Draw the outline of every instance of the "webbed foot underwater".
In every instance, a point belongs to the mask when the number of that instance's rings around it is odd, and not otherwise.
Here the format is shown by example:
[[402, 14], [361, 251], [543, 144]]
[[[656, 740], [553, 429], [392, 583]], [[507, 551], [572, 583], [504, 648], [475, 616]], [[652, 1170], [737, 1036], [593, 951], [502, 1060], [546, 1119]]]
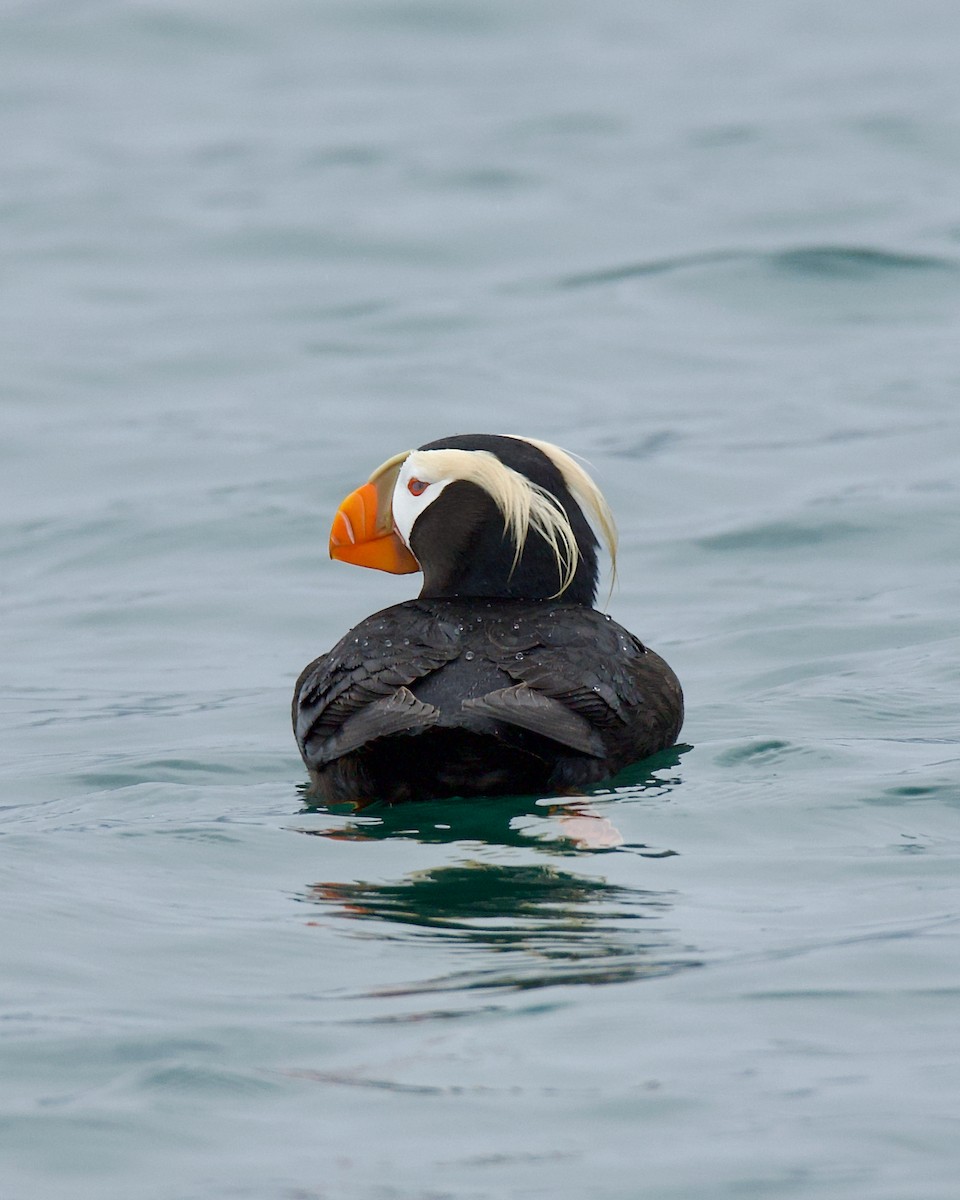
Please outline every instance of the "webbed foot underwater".
[[594, 606], [598, 577], [598, 541], [587, 519], [592, 518], [615, 559], [616, 533], [609, 507], [589, 475], [565, 452], [545, 442], [506, 436], [462, 435], [436, 441], [389, 459], [337, 509], [329, 544], [332, 558], [398, 573], [424, 572], [421, 596], [371, 615], [348, 632], [333, 649], [307, 666], [296, 683], [293, 704], [294, 731], [318, 801], [327, 804], [552, 792], [599, 783], [627, 766], [675, 744], [684, 718], [680, 683], [666, 662]]

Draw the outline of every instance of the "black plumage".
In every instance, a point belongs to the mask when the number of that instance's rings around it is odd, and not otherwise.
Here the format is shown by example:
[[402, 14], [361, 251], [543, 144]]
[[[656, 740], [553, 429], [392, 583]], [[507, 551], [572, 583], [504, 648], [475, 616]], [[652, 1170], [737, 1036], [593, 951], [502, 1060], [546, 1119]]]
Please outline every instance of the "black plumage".
[[[411, 547], [425, 573], [421, 597], [483, 596], [507, 599], [551, 598], [557, 589], [557, 569], [549, 548], [540, 538], [530, 537], [518, 562], [514, 566], [512, 549], [504, 533], [503, 522], [491, 497], [469, 482], [454, 482], [442, 500], [428, 508], [412, 530]], [[581, 509], [569, 493], [559, 468], [541, 451], [525, 440], [494, 435], [462, 435], [428, 443], [419, 450], [454, 449], [491, 452], [513, 469], [558, 499], [567, 513], [581, 555], [573, 581], [562, 597], [567, 604], [592, 605], [595, 600], [598, 574], [597, 540]]]
[[561, 596], [555, 596], [559, 568], [551, 548], [531, 531], [516, 563], [497, 507], [475, 483], [452, 481], [415, 521], [408, 543], [425, 571], [422, 596], [368, 617], [301, 673], [292, 702], [295, 733], [317, 798], [325, 804], [572, 790], [596, 783], [675, 742], [684, 716], [681, 688], [669, 665], [611, 618], [591, 608], [597, 581], [596, 538], [553, 461], [535, 446], [517, 439], [477, 435], [428, 444], [424, 449], [488, 450], [556, 497], [570, 521], [580, 553], [574, 579]]

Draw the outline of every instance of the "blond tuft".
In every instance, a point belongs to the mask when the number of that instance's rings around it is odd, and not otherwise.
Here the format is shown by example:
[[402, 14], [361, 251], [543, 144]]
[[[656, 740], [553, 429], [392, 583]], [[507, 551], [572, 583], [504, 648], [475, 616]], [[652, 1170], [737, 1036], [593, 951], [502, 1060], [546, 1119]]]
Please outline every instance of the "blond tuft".
[[[452, 477], [476, 484], [490, 495], [503, 517], [505, 533], [514, 546], [513, 570], [519, 562], [531, 530], [543, 538], [550, 548], [557, 566], [560, 587], [553, 598], [559, 598], [573, 582], [580, 559], [580, 553], [569, 517], [558, 499], [524, 475], [503, 463], [495, 454], [483, 450], [437, 449], [416, 451], [417, 469], [437, 479]], [[559, 447], [536, 439], [516, 438], [530, 444], [545, 454], [560, 472], [573, 497], [594, 519], [599, 527], [615, 568], [617, 537], [612, 513], [596, 485], [584, 469]]]

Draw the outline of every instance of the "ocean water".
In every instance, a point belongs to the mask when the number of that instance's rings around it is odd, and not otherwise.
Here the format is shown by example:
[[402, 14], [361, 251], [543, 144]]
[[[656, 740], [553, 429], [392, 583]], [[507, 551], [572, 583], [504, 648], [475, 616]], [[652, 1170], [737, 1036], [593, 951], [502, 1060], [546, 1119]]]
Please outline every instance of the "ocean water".
[[[623, 0], [206, 0], [11, 0], [0, 10], [0, 643], [0, 1197], [93, 1200], [427, 1200], [586, 1196], [609, 1200], [954, 1200], [960, 1174], [960, 751], [958, 747], [960, 440], [960, 12], [954, 2]], [[325, 539], [335, 503], [390, 454], [445, 434], [481, 430], [543, 436], [586, 457], [618, 516], [623, 548], [608, 611], [668, 658], [684, 684], [689, 709], [681, 745], [575, 806], [548, 796], [425, 805], [354, 816], [306, 810], [288, 708], [297, 672], [364, 614], [411, 595], [417, 583], [328, 562]]]

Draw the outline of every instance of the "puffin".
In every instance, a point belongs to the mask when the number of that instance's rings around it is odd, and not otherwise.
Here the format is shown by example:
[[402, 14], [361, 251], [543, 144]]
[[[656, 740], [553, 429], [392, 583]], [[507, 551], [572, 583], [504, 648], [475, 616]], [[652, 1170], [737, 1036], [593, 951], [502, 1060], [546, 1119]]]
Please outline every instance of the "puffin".
[[296, 681], [292, 709], [295, 737], [310, 777], [310, 802], [328, 806], [536, 794], [575, 794], [676, 743], [683, 719], [683, 695], [678, 679], [665, 660], [595, 606], [598, 581], [598, 528], [616, 571], [616, 530], [611, 510], [591, 476], [568, 452], [540, 439], [476, 433], [443, 438], [390, 457], [339, 504], [328, 543], [332, 559], [398, 574], [423, 572], [420, 596], [386, 608], [359, 622], [327, 653], [310, 662]]

